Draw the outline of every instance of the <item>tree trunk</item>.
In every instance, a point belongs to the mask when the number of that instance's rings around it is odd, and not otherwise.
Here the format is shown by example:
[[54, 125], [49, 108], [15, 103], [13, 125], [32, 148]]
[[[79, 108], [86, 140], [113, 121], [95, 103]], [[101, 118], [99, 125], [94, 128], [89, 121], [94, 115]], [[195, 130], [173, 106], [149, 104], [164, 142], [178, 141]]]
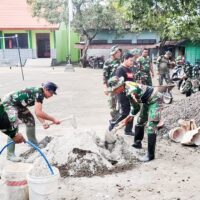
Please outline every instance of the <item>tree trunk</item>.
[[84, 68], [86, 68], [88, 64], [87, 57], [87, 51], [89, 47], [90, 41], [89, 39], [86, 39], [85, 45], [83, 51], [82, 50], [82, 55], [80, 59], [81, 66]]
[[161, 42], [159, 49], [159, 55], [163, 55], [165, 53], [164, 49], [165, 47], [165, 43], [167, 40], [165, 37]]

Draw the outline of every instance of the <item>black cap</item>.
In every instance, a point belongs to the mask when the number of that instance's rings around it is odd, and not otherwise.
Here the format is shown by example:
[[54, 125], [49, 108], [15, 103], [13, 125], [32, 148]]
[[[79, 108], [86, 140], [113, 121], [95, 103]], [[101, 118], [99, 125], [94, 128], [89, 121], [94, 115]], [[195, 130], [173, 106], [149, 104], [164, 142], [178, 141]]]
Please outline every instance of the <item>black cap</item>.
[[53, 94], [57, 95], [56, 91], [58, 87], [57, 86], [55, 83], [51, 82], [47, 82], [42, 84], [43, 88], [47, 89], [49, 91], [53, 92]]

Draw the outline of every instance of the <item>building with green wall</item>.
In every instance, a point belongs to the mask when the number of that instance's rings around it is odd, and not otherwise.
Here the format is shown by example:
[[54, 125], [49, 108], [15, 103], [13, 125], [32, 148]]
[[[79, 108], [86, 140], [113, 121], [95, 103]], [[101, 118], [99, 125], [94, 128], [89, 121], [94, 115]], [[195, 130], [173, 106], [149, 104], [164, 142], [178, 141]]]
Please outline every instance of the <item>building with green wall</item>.
[[[48, 58], [57, 63], [66, 62], [66, 58], [68, 55], [68, 33], [64, 23], [60, 25], [58, 24], [51, 24], [43, 19], [33, 18], [30, 9], [25, 0], [16, 1], [8, 0], [1, 0], [0, 13], [0, 60], [7, 60], [11, 65], [19, 64], [19, 57], [17, 48], [19, 47], [21, 56], [22, 64], [28, 59]], [[78, 62], [79, 58], [79, 50], [74, 48], [75, 43], [79, 42], [79, 38], [78, 34], [71, 32], [71, 58], [72, 62]], [[12, 12], [14, 8], [15, 12]], [[17, 47], [17, 43], [19, 44]]]
[[[69, 53], [68, 46], [69, 46], [68, 41], [68, 31], [66, 27], [65, 23], [61, 23], [58, 31], [56, 31], [56, 42], [57, 58], [57, 62], [60, 62], [67, 61], [68, 55], [69, 57]], [[70, 40], [71, 53], [70, 58], [71, 56], [71, 61], [74, 63], [78, 62], [80, 57], [80, 50], [76, 48], [75, 49], [75, 44], [79, 42], [80, 40], [79, 34], [75, 33], [76, 32], [71, 31], [71, 42]]]
[[200, 62], [200, 44], [199, 42], [195, 43], [190, 42], [186, 42], [184, 45], [185, 49], [185, 54], [186, 60], [190, 62], [191, 64], [195, 64], [195, 62]]

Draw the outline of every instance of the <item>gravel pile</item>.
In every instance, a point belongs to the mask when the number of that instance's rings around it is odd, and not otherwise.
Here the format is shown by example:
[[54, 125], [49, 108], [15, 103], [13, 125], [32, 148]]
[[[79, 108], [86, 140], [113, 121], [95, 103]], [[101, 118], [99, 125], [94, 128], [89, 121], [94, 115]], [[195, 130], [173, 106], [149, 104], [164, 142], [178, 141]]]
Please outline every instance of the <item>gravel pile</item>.
[[165, 126], [161, 129], [160, 128], [159, 134], [163, 135], [168, 133], [172, 128], [179, 126], [178, 124], [178, 120], [181, 119], [189, 120], [190, 119], [195, 119], [197, 126], [200, 126], [200, 93], [196, 93], [189, 97], [185, 98], [180, 100], [180, 101], [175, 102], [167, 107], [164, 108], [162, 112], [162, 116], [163, 116], [165, 122]]

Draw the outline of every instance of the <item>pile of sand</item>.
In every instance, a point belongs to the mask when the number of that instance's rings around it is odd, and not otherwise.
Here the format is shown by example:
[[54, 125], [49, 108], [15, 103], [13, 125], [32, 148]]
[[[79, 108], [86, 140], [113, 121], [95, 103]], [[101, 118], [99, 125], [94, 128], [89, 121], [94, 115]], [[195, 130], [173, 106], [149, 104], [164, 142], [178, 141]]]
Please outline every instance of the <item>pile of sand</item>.
[[[122, 171], [127, 169], [131, 169], [134, 165], [136, 159], [135, 158], [136, 153], [133, 148], [124, 141], [123, 137], [119, 137], [112, 152], [104, 148], [104, 142], [100, 138], [96, 136], [95, 132], [89, 130], [85, 131], [77, 130], [73, 132], [66, 133], [65, 136], [54, 137], [45, 148], [41, 149], [46, 156], [51, 164], [59, 168], [62, 177], [70, 176], [77, 177], [85, 176], [102, 175], [110, 173], [114, 171]], [[45, 175], [47, 174], [42, 172], [46, 170], [49, 174], [46, 163], [43, 163], [42, 165], [46, 165], [46, 169], [41, 170], [41, 156], [38, 152], [32, 152], [27, 155], [25, 152], [26, 157], [24, 157], [25, 162], [31, 162], [35, 163], [34, 166], [35, 174], [39, 173], [40, 174]]]

